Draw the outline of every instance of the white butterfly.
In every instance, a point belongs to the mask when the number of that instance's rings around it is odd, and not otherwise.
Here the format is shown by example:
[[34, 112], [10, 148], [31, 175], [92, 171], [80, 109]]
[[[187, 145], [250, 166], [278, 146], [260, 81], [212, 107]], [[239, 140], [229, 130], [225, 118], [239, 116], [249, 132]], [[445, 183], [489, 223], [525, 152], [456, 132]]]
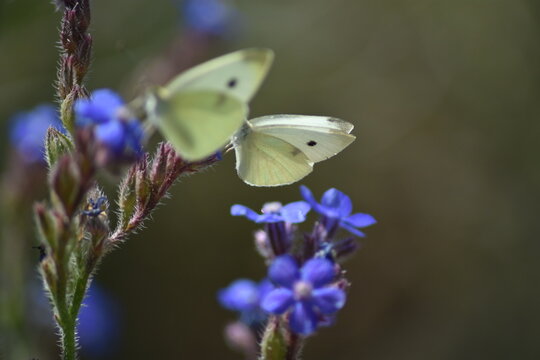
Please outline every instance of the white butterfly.
[[145, 109], [150, 120], [183, 158], [190, 161], [196, 161], [206, 158], [227, 144], [233, 134], [243, 125], [248, 113], [248, 103], [257, 91], [267, 74], [273, 60], [273, 52], [268, 49], [253, 48], [238, 51], [213, 59], [188, 70], [179, 75], [164, 87], [149, 93], [145, 101]]
[[346, 121], [335, 118], [320, 116], [292, 115], [272, 115], [257, 118], [247, 121], [235, 135], [232, 140], [236, 155], [236, 167], [239, 177], [249, 185], [258, 186], [276, 186], [290, 184], [300, 180], [310, 173], [313, 169], [313, 164], [327, 159], [337, 154], [354, 141], [355, 137], [350, 134], [354, 126]]

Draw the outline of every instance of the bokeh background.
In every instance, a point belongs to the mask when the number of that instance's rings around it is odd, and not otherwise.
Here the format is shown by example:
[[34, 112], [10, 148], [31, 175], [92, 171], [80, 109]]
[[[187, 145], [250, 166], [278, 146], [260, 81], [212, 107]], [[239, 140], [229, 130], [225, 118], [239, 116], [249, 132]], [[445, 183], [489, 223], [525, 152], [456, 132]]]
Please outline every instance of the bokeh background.
[[[385, 0], [381, 1], [353, 0], [240, 0], [230, 4], [238, 14], [231, 30], [212, 39], [195, 37], [186, 25], [186, 17], [171, 0], [119, 0], [93, 2], [94, 59], [87, 83], [90, 89], [109, 87], [119, 90], [129, 99], [141, 92], [146, 83], [163, 81], [180, 68], [238, 48], [261, 46], [274, 49], [277, 56], [272, 72], [251, 105], [252, 116], [276, 113], [327, 114], [354, 122], [357, 141], [340, 155], [315, 167], [315, 172], [301, 182], [319, 194], [333, 186], [352, 196], [355, 210], [373, 214], [380, 223], [368, 229], [362, 250], [346, 264], [352, 285], [347, 304], [334, 327], [323, 330], [306, 345], [305, 359], [538, 359], [540, 355], [540, 270], [539, 171], [540, 107], [540, 3], [536, 0]], [[261, 278], [266, 271], [251, 242], [255, 224], [229, 216], [229, 207], [237, 202], [255, 208], [272, 199], [287, 202], [300, 199], [298, 185], [269, 189], [249, 187], [236, 177], [233, 156], [228, 154], [224, 161], [205, 172], [184, 179], [173, 188], [172, 196], [143, 231], [106, 258], [95, 280], [120, 306], [122, 329], [117, 352], [103, 359], [241, 359], [223, 342], [222, 329], [235, 315], [219, 308], [215, 292], [238, 277]], [[4, 0], [0, 4], [0, 107], [2, 164], [5, 169], [10, 146], [7, 140], [8, 121], [12, 113], [54, 100], [53, 85], [57, 61], [57, 30], [60, 15], [48, 1]], [[55, 350], [53, 337], [41, 345]], [[30, 209], [19, 216], [31, 217]]]

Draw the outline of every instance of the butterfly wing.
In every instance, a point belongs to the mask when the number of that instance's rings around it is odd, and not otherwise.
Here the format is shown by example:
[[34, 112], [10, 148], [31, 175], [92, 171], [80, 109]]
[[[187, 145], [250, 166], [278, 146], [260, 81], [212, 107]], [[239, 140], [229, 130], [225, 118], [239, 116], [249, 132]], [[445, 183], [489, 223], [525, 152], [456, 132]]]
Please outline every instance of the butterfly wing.
[[153, 94], [147, 102], [147, 112], [150, 116], [150, 120], [160, 129], [163, 135], [175, 148], [178, 153], [185, 159], [189, 161], [195, 161], [203, 159], [211, 155], [229, 142], [229, 138], [240, 128], [248, 112], [247, 105], [235, 97], [227, 94], [214, 91], [194, 91], [171, 94], [162, 90]]
[[337, 154], [349, 145], [355, 140], [355, 136], [349, 134], [352, 130], [354, 126], [348, 122], [335, 118], [320, 116], [292, 115], [272, 115], [249, 120], [255, 132], [263, 133], [280, 139], [290, 144], [304, 153], [309, 160], [314, 163], [325, 160]]
[[247, 131], [242, 131], [240, 136], [235, 137], [234, 144], [236, 154], [237, 170], [238, 175], [242, 180], [250, 185], [257, 186], [276, 186], [294, 183], [309, 174], [312, 170], [313, 163], [297, 148], [285, 141], [267, 134], [251, 131], [247, 127]]
[[272, 50], [259, 48], [251, 48], [238, 51], [216, 58], [194, 67], [181, 74], [171, 81], [165, 88], [172, 94], [182, 91], [193, 90], [213, 90], [221, 92], [234, 96], [247, 103], [251, 99], [258, 89], [266, 76], [271, 65], [274, 57]]

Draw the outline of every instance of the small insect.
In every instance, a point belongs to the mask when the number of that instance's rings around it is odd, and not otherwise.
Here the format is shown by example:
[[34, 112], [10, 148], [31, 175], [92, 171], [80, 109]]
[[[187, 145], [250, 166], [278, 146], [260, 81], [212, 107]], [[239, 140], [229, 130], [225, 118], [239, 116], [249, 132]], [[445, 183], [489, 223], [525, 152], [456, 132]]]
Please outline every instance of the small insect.
[[92, 217], [96, 217], [102, 215], [106, 215], [106, 211], [108, 207], [107, 197], [100, 197], [95, 200], [90, 198], [88, 201], [86, 208], [81, 212], [85, 215]]
[[41, 262], [45, 258], [47, 254], [46, 253], [45, 247], [42, 245], [38, 245], [40, 246], [34, 246], [31, 248], [39, 250], [39, 261]]

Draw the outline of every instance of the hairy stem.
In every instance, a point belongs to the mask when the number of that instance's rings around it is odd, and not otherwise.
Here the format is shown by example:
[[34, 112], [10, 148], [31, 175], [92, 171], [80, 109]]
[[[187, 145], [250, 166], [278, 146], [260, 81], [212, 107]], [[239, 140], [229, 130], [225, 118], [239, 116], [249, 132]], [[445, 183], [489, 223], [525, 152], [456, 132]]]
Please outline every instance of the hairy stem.
[[62, 328], [62, 334], [63, 360], [77, 360], [77, 350], [76, 327], [76, 321], [70, 319]]
[[300, 359], [300, 355], [303, 344], [303, 340], [297, 335], [293, 333], [290, 333], [287, 350], [286, 356], [286, 360], [296, 360]]
[[57, 75], [57, 93], [60, 103], [60, 110], [62, 122], [68, 131], [73, 134], [75, 129], [72, 108], [73, 104], [77, 98], [83, 97], [87, 97], [88, 93], [84, 86], [83, 81], [85, 76], [88, 71], [90, 64], [92, 44], [92, 38], [88, 31], [91, 19], [90, 10], [90, 0], [61, 0], [64, 10], [61, 23], [60, 38], [61, 49], [60, 54], [59, 67]]
[[90, 277], [90, 272], [84, 272], [79, 278], [77, 282], [75, 290], [71, 307], [71, 317], [76, 319], [80, 310], [81, 305], [87, 290]]

